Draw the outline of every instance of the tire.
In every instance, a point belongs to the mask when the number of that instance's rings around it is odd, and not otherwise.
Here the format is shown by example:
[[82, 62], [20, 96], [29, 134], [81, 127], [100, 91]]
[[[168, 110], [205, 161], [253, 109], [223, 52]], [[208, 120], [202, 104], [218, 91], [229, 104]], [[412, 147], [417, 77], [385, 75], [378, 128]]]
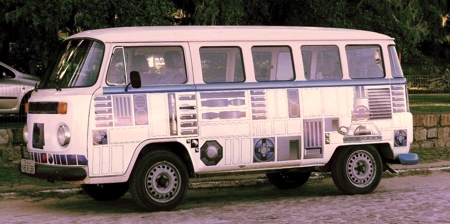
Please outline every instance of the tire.
[[311, 172], [279, 172], [275, 173], [266, 173], [266, 175], [270, 183], [276, 187], [280, 189], [290, 189], [297, 188], [301, 186], [307, 182], [311, 175]]
[[376, 149], [372, 146], [360, 145], [362, 146], [353, 146], [349, 148], [341, 148], [337, 153], [332, 162], [332, 179], [339, 190], [346, 194], [367, 194], [373, 192], [380, 182], [383, 168], [381, 157]]
[[187, 168], [181, 159], [176, 155], [167, 151], [153, 151], [140, 158], [136, 164], [130, 180], [130, 192], [133, 199], [138, 205], [146, 210], [153, 211], [168, 211], [173, 209], [183, 201], [188, 187], [189, 178]]
[[128, 183], [126, 182], [124, 183], [100, 184], [82, 184], [81, 187], [88, 196], [96, 200], [103, 201], [109, 201], [118, 199], [124, 195], [128, 190]]

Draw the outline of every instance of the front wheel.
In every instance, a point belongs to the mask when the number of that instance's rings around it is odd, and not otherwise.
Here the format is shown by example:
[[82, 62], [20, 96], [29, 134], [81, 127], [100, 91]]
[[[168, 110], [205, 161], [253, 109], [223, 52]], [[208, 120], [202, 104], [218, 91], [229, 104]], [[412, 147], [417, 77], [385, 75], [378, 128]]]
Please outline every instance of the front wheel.
[[128, 190], [128, 183], [123, 183], [101, 184], [82, 184], [81, 187], [86, 194], [90, 197], [96, 200], [103, 201], [109, 201], [118, 199], [124, 195]]
[[365, 194], [373, 192], [380, 182], [382, 173], [382, 164], [381, 157], [376, 149], [372, 146], [362, 145], [364, 146], [353, 146], [349, 148], [343, 148], [339, 149], [332, 162], [332, 178], [336, 186], [344, 193], [352, 195], [353, 194]]
[[280, 189], [291, 189], [296, 188], [301, 186], [307, 182], [311, 175], [311, 172], [277, 172], [275, 173], [266, 173], [266, 176], [271, 184]]
[[183, 200], [188, 187], [188, 180], [189, 180], [187, 168], [181, 159], [176, 155], [167, 151], [153, 151], [143, 156], [137, 163], [130, 180], [130, 193], [136, 203], [141, 207], [147, 210], [154, 211], [166, 211], [171, 210], [177, 206]]

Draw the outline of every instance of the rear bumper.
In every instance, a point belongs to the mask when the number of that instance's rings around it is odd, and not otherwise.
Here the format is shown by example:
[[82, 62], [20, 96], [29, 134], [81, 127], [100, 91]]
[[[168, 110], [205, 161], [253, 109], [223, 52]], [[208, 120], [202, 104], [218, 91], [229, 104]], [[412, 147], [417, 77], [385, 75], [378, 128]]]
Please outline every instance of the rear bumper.
[[23, 171], [22, 166], [22, 161], [20, 165], [19, 163], [19, 168], [22, 174], [38, 178], [50, 180], [71, 181], [78, 181], [83, 180], [87, 177], [87, 173], [85, 167], [87, 166], [62, 166], [48, 165], [37, 163], [35, 164], [34, 173], [28, 173]]
[[414, 165], [418, 163], [419, 162], [419, 158], [417, 154], [413, 153], [407, 153], [405, 154], [399, 154], [398, 157], [399, 160], [402, 165]]

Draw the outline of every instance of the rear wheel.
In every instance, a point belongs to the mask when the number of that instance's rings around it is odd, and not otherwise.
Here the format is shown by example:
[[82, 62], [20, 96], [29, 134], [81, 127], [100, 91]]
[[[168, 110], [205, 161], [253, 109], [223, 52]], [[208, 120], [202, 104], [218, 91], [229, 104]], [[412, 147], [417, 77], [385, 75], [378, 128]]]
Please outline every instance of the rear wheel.
[[128, 191], [128, 183], [123, 183], [101, 184], [82, 184], [81, 186], [85, 193], [92, 198], [96, 200], [103, 201], [107, 201], [119, 199], [121, 197]]
[[299, 187], [306, 183], [310, 177], [311, 176], [311, 172], [278, 172], [276, 173], [266, 173], [266, 175], [270, 183], [274, 185], [276, 187], [280, 189], [291, 189]]
[[382, 173], [382, 162], [381, 157], [376, 149], [372, 146], [363, 145], [361, 146], [353, 146], [349, 148], [343, 148], [338, 151], [332, 162], [332, 177], [335, 184], [343, 193], [350, 194], [365, 194], [373, 192], [380, 182]]
[[187, 191], [189, 178], [187, 168], [181, 159], [176, 155], [167, 151], [154, 151], [145, 155], [138, 161], [130, 179], [130, 193], [138, 205], [147, 210], [154, 211], [166, 211], [171, 210], [181, 203]]

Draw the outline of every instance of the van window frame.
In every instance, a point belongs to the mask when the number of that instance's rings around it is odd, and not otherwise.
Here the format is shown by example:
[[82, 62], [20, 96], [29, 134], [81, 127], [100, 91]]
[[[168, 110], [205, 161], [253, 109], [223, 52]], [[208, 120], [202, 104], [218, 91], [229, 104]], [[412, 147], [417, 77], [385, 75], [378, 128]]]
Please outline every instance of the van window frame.
[[[213, 46], [209, 45], [207, 46], [201, 46], [198, 48], [200, 60], [201, 70], [201, 75], [203, 82], [207, 84], [222, 83], [244, 83], [246, 80], [245, 67], [244, 59], [242, 51], [243, 51], [241, 46]], [[203, 69], [204, 63], [204, 58], [202, 58], [202, 53], [221, 53], [218, 49], [225, 49], [221, 52], [225, 51], [227, 55], [225, 69], [225, 81], [213, 81], [205, 80], [205, 70]], [[237, 71], [236, 71], [238, 63], [236, 60], [240, 58], [239, 64], [241, 69], [242, 77], [236, 77]], [[228, 57], [229, 55], [233, 55], [232, 58]], [[236, 51], [238, 52], [231, 52]]]
[[[350, 79], [382, 79], [386, 78], [386, 70], [384, 60], [383, 49], [381, 45], [377, 44], [350, 44], [345, 46], [345, 54], [346, 54], [348, 70]], [[351, 61], [349, 55], [348, 47], [365, 47], [363, 46], [372, 47], [377, 47], [379, 51], [378, 50], [379, 58], [377, 61], [375, 53], [374, 56], [375, 60], [377, 64], [381, 63], [380, 67], [382, 71], [382, 76], [372, 76], [374, 77], [368, 76], [363, 77], [359, 76], [355, 76], [351, 68], [352, 66], [350, 65]], [[362, 63], [366, 60], [370, 60], [368, 59], [359, 59], [363, 61], [358, 63], [354, 63], [360, 65], [358, 71], [362, 71], [361, 72], [365, 71], [367, 73], [366, 74], [370, 71], [377, 69], [376, 67], [373, 69], [369, 69], [367, 66], [371, 64]], [[361, 58], [359, 55], [357, 58]]]
[[[254, 77], [257, 82], [264, 82], [285, 81], [292, 81], [296, 79], [296, 75], [295, 66], [293, 58], [292, 47], [289, 45], [253, 45], [251, 48], [252, 59], [252, 63], [254, 71]], [[270, 51], [270, 53], [276, 52], [277, 55], [271, 54], [270, 63], [271, 63], [268, 67], [269, 72], [267, 80], [257, 75], [257, 71], [261, 70], [256, 66], [255, 59], [256, 53], [265, 53]], [[279, 79], [280, 65], [280, 55], [283, 53], [289, 53], [290, 58], [285, 60], [290, 62], [290, 70], [291, 76], [287, 79]], [[265, 51], [264, 49], [269, 49], [271, 48], [275, 49], [271, 51], [269, 50]], [[283, 48], [285, 48], [289, 51], [283, 51]]]

